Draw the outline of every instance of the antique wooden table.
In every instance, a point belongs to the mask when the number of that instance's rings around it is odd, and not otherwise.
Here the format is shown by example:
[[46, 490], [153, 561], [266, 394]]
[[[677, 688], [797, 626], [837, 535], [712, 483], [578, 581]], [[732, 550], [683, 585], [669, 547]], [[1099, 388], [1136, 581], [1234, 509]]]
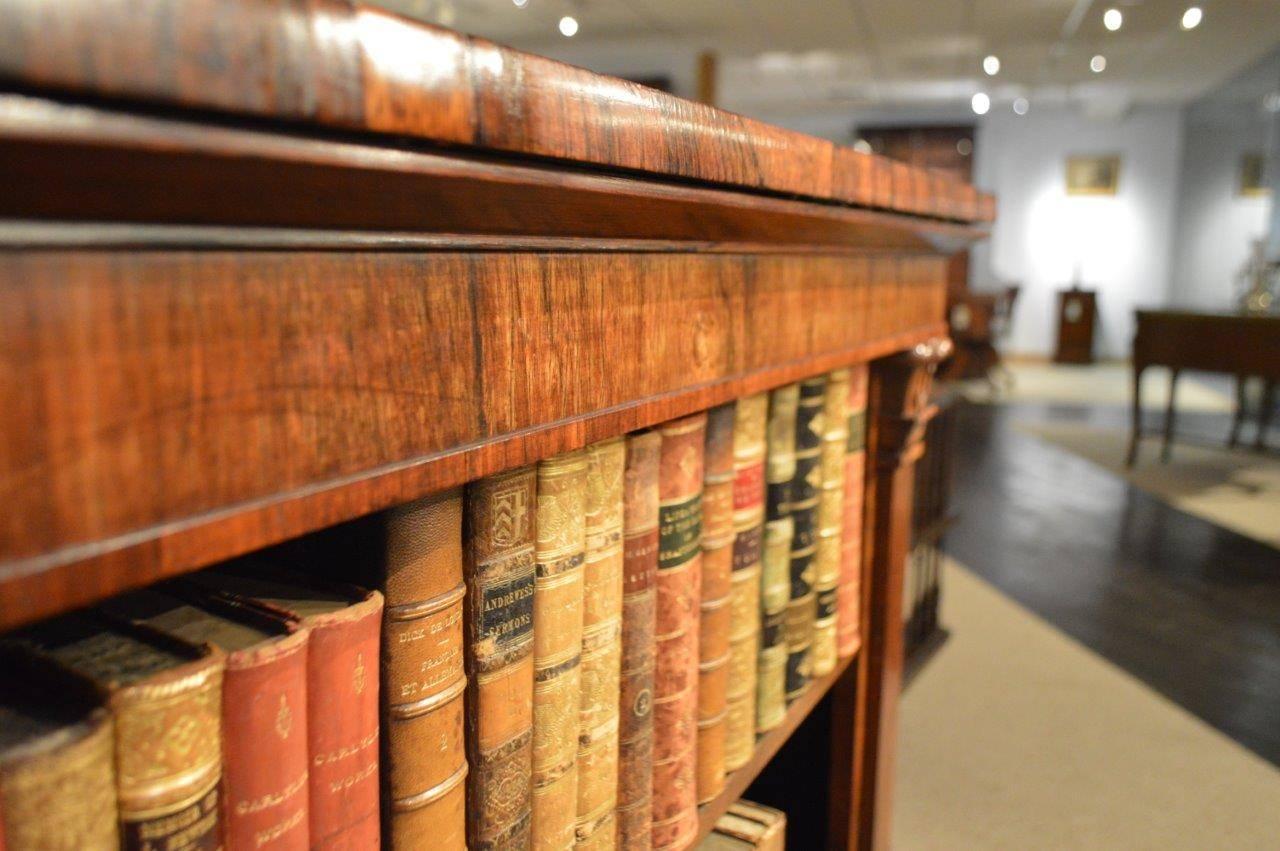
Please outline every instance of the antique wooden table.
[[863, 650], [813, 687], [703, 814], [703, 834], [828, 692], [837, 706], [817, 785], [830, 790], [827, 829], [831, 848], [886, 844], [896, 699], [902, 661], [901, 595], [914, 463], [920, 452], [931, 366], [943, 354], [946, 257], [984, 235], [994, 201], [941, 174], [920, 170], [342, 0], [287, 4], [257, 0], [151, 0], [142, 4], [0, 0], [0, 474], [0, 628], [12, 627], [505, 469], [847, 364], [872, 361]]
[[1149, 366], [1165, 366], [1171, 370], [1169, 394], [1163, 433], [1162, 460], [1168, 460], [1175, 427], [1177, 378], [1182, 370], [1197, 370], [1230, 374], [1237, 378], [1237, 402], [1230, 441], [1235, 446], [1243, 416], [1245, 380], [1251, 377], [1261, 378], [1265, 384], [1256, 443], [1262, 449], [1274, 401], [1274, 388], [1280, 377], [1280, 315], [1253, 316], [1234, 313], [1172, 310], [1137, 310], [1132, 356], [1133, 373], [1132, 428], [1127, 460], [1129, 467], [1135, 463], [1139, 441], [1142, 435], [1141, 384], [1143, 373]]

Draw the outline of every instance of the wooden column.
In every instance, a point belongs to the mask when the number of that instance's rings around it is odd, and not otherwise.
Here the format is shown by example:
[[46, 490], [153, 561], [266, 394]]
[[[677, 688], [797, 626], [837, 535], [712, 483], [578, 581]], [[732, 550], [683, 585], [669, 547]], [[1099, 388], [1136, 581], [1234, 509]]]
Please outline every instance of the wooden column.
[[852, 776], [832, 777], [830, 848], [884, 849], [890, 846], [891, 814], [897, 707], [903, 668], [902, 598], [905, 565], [910, 546], [914, 467], [923, 452], [925, 427], [937, 409], [928, 402], [935, 366], [951, 352], [951, 341], [936, 337], [904, 353], [872, 363], [868, 402], [868, 474], [866, 486], [866, 546], [863, 569], [862, 645], [855, 674], [852, 668], [834, 690], [833, 765], [850, 765], [842, 756], [851, 756]]

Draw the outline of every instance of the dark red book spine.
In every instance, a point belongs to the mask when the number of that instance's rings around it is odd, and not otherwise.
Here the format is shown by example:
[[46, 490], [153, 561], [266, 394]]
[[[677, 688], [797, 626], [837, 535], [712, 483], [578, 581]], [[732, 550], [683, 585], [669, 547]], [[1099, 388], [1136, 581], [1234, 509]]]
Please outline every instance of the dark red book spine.
[[355, 851], [380, 847], [379, 794], [379, 656], [383, 597], [373, 590], [365, 600], [334, 613], [310, 618], [311, 636], [308, 657], [308, 746], [310, 757], [310, 818], [311, 848], [329, 851]]

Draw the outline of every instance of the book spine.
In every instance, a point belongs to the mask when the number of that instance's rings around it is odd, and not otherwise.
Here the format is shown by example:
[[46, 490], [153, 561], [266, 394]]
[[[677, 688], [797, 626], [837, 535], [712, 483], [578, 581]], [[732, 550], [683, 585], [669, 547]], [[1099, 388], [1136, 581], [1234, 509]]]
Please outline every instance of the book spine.
[[817, 541], [814, 562], [814, 585], [816, 608], [811, 655], [813, 677], [822, 676], [834, 669], [837, 659], [837, 594], [841, 570], [845, 450], [847, 443], [847, 412], [849, 373], [846, 368], [828, 374], [823, 404], [823, 429], [820, 457], [821, 485], [817, 515]]
[[307, 686], [308, 629], [301, 629], [291, 634], [227, 654], [222, 698], [224, 838], [228, 851], [246, 851], [257, 848], [304, 850], [309, 849], [309, 805]]
[[698, 720], [696, 761], [698, 802], [703, 803], [712, 799], [723, 790], [725, 779], [725, 747], [729, 661], [730, 604], [734, 535], [733, 489], [734, 483], [734, 456], [733, 452], [735, 405], [730, 403], [708, 411], [704, 461], [702, 552], [702, 569], [699, 620]]
[[626, 437], [626, 465], [624, 479], [624, 572], [621, 676], [619, 710], [619, 752], [617, 826], [618, 846], [629, 851], [648, 851], [651, 846], [653, 732], [652, 704], [655, 660], [654, 642], [658, 553], [659, 494], [658, 480], [661, 434], [649, 430]]
[[307, 676], [308, 747], [310, 758], [310, 823], [311, 847], [325, 851], [379, 847], [379, 683], [378, 670], [380, 631], [383, 614], [383, 596], [372, 590], [366, 599], [332, 615], [310, 618], [311, 630]]
[[791, 510], [793, 529], [790, 558], [790, 597], [786, 609], [785, 630], [787, 648], [786, 699], [788, 704], [801, 696], [807, 688], [811, 673], [811, 652], [816, 614], [816, 597], [814, 587], [814, 565], [817, 543], [817, 511], [821, 482], [821, 440], [823, 429], [822, 413], [825, 391], [825, 376], [809, 379], [800, 383], [796, 423], [795, 474], [792, 481]]
[[[0, 831], [8, 836], [9, 848], [15, 851], [30, 849], [63, 849], [79, 851], [118, 851], [116, 783], [114, 768], [114, 725], [111, 715], [102, 708], [92, 712], [85, 723], [83, 732], [55, 748], [21, 757], [4, 759], [0, 767]], [[0, 849], [7, 847], [0, 837]]]
[[467, 489], [468, 594], [467, 617], [467, 666], [470, 683], [468, 715], [468, 758], [472, 768], [468, 783], [468, 840], [471, 851], [493, 851], [528, 847], [531, 838], [532, 800], [533, 675], [536, 471], [533, 465], [473, 482]]
[[581, 688], [577, 761], [578, 785], [576, 847], [582, 849], [613, 849], [616, 842], [615, 810], [617, 805], [621, 633], [623, 577], [624, 475], [626, 456], [625, 439], [620, 437], [587, 447], [588, 460], [585, 515], [586, 547], [583, 575], [583, 633], [581, 657]]
[[726, 701], [725, 769], [731, 771], [747, 764], [754, 750], [756, 723], [756, 693], [760, 624], [760, 582], [765, 502], [765, 435], [768, 411], [768, 393], [763, 393], [737, 400], [733, 440], [733, 520], [735, 535], [733, 543], [729, 627], [730, 655]]
[[861, 644], [860, 623], [861, 580], [863, 552], [866, 422], [868, 367], [863, 363], [850, 369], [847, 403], [847, 433], [844, 461], [840, 578], [837, 593], [837, 649], [841, 658], [856, 653]]
[[581, 687], [581, 660], [583, 625], [583, 567], [585, 555], [585, 511], [587, 454], [580, 450], [539, 462], [537, 474], [537, 530], [534, 608], [534, 661], [532, 785], [532, 846], [538, 851], [558, 851], [574, 846], [578, 779], [576, 766]]
[[465, 849], [465, 779], [468, 768], [463, 745], [463, 696], [467, 681], [463, 666], [462, 605], [464, 594], [461, 537], [461, 495], [456, 489], [401, 506], [386, 513], [386, 536], [382, 666], [383, 672], [383, 839], [393, 849]]
[[656, 849], [688, 847], [697, 832], [696, 769], [698, 650], [698, 610], [700, 595], [703, 467], [706, 414], [699, 414], [665, 423], [658, 429], [662, 437], [659, 477], [659, 559], [656, 583], [658, 595], [655, 638], [654, 728], [662, 732], [654, 740], [652, 845]]
[[116, 761], [121, 841], [123, 851], [150, 851], [157, 848], [209, 851], [223, 847], [221, 794], [223, 740], [221, 718], [224, 656], [216, 650], [200, 660], [170, 669], [161, 675], [114, 689], [109, 705], [116, 718]]
[[784, 623], [790, 592], [790, 556], [793, 528], [790, 510], [792, 481], [795, 473], [795, 428], [799, 386], [792, 383], [770, 393], [766, 436], [767, 450], [765, 473], [766, 489], [766, 509], [761, 562], [761, 618], [757, 697], [757, 731], [762, 732], [775, 728], [785, 717], [785, 685], [787, 653], [784, 631]]

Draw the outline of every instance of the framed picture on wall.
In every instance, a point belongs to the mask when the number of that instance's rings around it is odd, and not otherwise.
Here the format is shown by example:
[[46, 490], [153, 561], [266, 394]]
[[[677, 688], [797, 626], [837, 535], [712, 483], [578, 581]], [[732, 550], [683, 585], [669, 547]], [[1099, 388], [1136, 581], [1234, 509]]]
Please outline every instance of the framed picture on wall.
[[1068, 195], [1084, 195], [1107, 196], [1115, 195], [1117, 191], [1120, 166], [1120, 157], [1115, 155], [1100, 156], [1094, 155], [1084, 156], [1068, 156], [1066, 163], [1066, 189]]
[[1265, 161], [1261, 152], [1247, 152], [1241, 156], [1238, 190], [1239, 196], [1254, 197], [1267, 195], [1269, 191], [1264, 179]]

